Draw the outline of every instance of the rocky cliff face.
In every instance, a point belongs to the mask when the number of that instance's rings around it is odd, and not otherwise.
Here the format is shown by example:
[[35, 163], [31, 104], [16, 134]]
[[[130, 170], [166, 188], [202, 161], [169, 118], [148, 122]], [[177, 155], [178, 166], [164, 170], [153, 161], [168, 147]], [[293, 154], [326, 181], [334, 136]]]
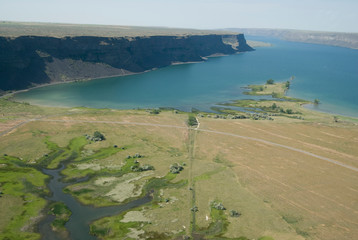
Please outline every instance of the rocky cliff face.
[[108, 76], [121, 75], [131, 72], [141, 72], [155, 68], [164, 67], [176, 62], [202, 61], [203, 57], [215, 54], [233, 54], [237, 52], [250, 51], [251, 47], [247, 45], [243, 34], [227, 35], [169, 36], [136, 37], [132, 38], [90, 37], [68, 37], [64, 38], [29, 36], [25, 36], [14, 38], [0, 37], [0, 90], [14, 90], [27, 88], [35, 85], [53, 82]]

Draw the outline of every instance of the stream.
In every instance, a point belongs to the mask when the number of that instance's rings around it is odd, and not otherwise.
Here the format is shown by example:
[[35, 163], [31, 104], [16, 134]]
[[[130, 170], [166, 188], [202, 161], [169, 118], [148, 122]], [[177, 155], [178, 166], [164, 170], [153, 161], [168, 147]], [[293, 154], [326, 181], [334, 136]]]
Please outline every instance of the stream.
[[[63, 192], [63, 189], [71, 183], [65, 183], [61, 182], [61, 177], [60, 172], [66, 167], [62, 164], [60, 168], [52, 170], [46, 169], [42, 169], [42, 172], [52, 177], [48, 185], [53, 195], [47, 198], [49, 200], [65, 203], [72, 213], [71, 217], [65, 226], [69, 233], [69, 238], [73, 240], [96, 240], [97, 238], [89, 233], [90, 229], [88, 224], [98, 219], [108, 216], [116, 215], [122, 212], [142, 205], [151, 201], [152, 198], [148, 195], [144, 197], [122, 205], [95, 208], [94, 206], [83, 205], [79, 202], [71, 195]], [[60, 240], [64, 238], [57, 233], [52, 231], [51, 224], [55, 217], [51, 215], [47, 215], [39, 224], [39, 230], [42, 240]], [[87, 179], [81, 179], [76, 182], [84, 181]]]

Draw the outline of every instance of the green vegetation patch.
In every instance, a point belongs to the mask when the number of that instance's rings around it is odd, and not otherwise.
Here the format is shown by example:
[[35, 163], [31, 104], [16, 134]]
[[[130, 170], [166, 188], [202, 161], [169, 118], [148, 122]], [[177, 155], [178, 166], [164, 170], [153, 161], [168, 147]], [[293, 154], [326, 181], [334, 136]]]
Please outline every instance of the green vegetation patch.
[[50, 210], [49, 210], [48, 214], [51, 214], [55, 216], [55, 220], [51, 223], [51, 225], [54, 231], [66, 231], [65, 225], [68, 221], [72, 213], [71, 212], [67, 206], [64, 203], [60, 202], [54, 202], [49, 206]]
[[[229, 103], [225, 103], [220, 105], [240, 107], [243, 108], [250, 113], [245, 113], [246, 118], [254, 120], [274, 120], [273, 116], [274, 117], [280, 116], [297, 119], [304, 120], [304, 114], [300, 111], [302, 110], [301, 105], [309, 102], [302, 100], [302, 102], [289, 101], [269, 100], [257, 100], [247, 99], [245, 100], [239, 100]], [[221, 111], [226, 113], [225, 109]]]
[[[103, 218], [94, 222], [90, 225], [90, 233], [95, 236], [99, 237], [102, 239], [123, 239], [126, 237], [130, 237], [127, 239], [136, 239], [135, 237], [131, 237], [131, 233], [137, 232], [138, 236], [143, 237], [146, 239], [172, 239], [165, 234], [161, 233], [153, 232], [146, 232], [142, 229], [148, 224], [152, 223], [149, 221], [124, 221], [124, 215], [129, 212], [124, 212], [119, 215]], [[169, 173], [163, 177], [159, 178], [150, 178], [143, 188], [143, 194], [154, 192], [153, 199], [151, 203], [146, 204], [146, 207], [153, 208], [157, 208], [159, 203], [161, 202], [161, 198], [158, 193], [160, 189], [169, 188], [179, 188], [183, 187], [187, 185], [187, 180], [183, 180], [173, 183], [175, 182], [171, 182], [176, 178], [177, 174]], [[130, 210], [139, 210], [139, 208], [135, 209]]]
[[[120, 179], [127, 174], [137, 174], [131, 178], [140, 178], [139, 174], [137, 170], [140, 169], [143, 171], [148, 168], [149, 169], [144, 171], [152, 170], [150, 165], [145, 165], [141, 166], [134, 158], [128, 158], [124, 160], [124, 165], [118, 170], [114, 169], [110, 169], [104, 168], [99, 170], [87, 169], [80, 170], [77, 164], [69, 164], [62, 172], [64, 175], [72, 177], [69, 180], [72, 178], [77, 178], [87, 176], [90, 178], [87, 181], [71, 185], [66, 187], [64, 191], [73, 195], [79, 201], [84, 204], [92, 204], [98, 206], [105, 206], [112, 205], [118, 203], [113, 199], [106, 195], [111, 189], [113, 190], [120, 183], [124, 184], [127, 182]], [[102, 184], [96, 184], [96, 181], [101, 178], [113, 179], [112, 181], [108, 180], [103, 182]], [[127, 185], [134, 185], [134, 183], [129, 183], [130, 179], [129, 178]], [[135, 191], [137, 187], [133, 187], [133, 191]], [[127, 201], [131, 199], [130, 196]]]
[[267, 80], [266, 84], [262, 85], [250, 85], [246, 88], [250, 90], [250, 91], [243, 92], [245, 93], [243, 94], [250, 95], [257, 95], [255, 96], [264, 95], [274, 95], [274, 94], [278, 97], [276, 98], [280, 98], [284, 97], [285, 94], [289, 87], [289, 83], [288, 85], [287, 82], [276, 83], [275, 84], [273, 79], [268, 79], [270, 80]]
[[225, 213], [226, 208], [223, 206], [221, 202], [217, 201], [214, 201], [210, 203], [210, 210], [211, 222], [207, 228], [202, 228], [197, 231], [198, 234], [206, 236], [207, 238], [211, 238], [222, 237], [222, 236], [226, 231], [229, 224], [227, 217]]
[[[137, 159], [141, 154], [137, 154], [132, 157], [127, 157], [124, 161], [124, 163], [120, 169], [108, 169], [104, 167], [99, 170], [87, 169], [82, 170], [78, 168], [77, 162], [82, 162], [81, 160], [77, 161], [73, 164], [69, 164], [62, 172], [67, 178], [67, 179], [83, 177], [87, 175], [89, 177], [88, 181], [83, 182], [68, 186], [64, 191], [72, 194], [81, 202], [85, 204], [93, 204], [97, 206], [104, 206], [116, 204], [117, 201], [126, 202], [138, 196], [142, 196], [152, 191], [156, 191], [162, 188], [179, 187], [186, 185], [188, 181], [184, 180], [175, 183], [171, 182], [177, 175], [173, 173], [169, 173], [165, 176], [161, 178], [153, 178], [146, 180], [150, 174], [145, 174], [144, 172], [154, 170], [154, 166], [147, 164], [140, 164]], [[85, 157], [87, 159], [99, 159], [107, 157], [121, 150], [117, 148], [104, 148], [89, 156]], [[124, 184], [126, 185], [126, 189], [132, 193], [126, 197], [116, 194], [111, 194], [112, 191]], [[143, 185], [131, 183], [131, 181], [136, 180], [137, 182], [142, 178]], [[95, 184], [101, 178], [107, 179], [109, 180], [104, 180], [102, 184]], [[131, 175], [132, 177], [126, 180], [121, 178]], [[147, 181], [145, 185], [143, 181]]]
[[284, 215], [282, 216], [283, 220], [284, 220], [289, 224], [294, 224], [298, 223], [301, 219], [301, 218], [296, 217], [292, 215]]
[[196, 117], [192, 114], [189, 114], [188, 121], [188, 125], [192, 127], [195, 126], [199, 125], [198, 124]]
[[161, 201], [158, 191], [161, 189], [168, 188], [180, 188], [185, 186], [188, 184], [188, 180], [184, 180], [184, 179], [174, 183], [175, 182], [171, 182], [176, 178], [177, 174], [171, 173], [169, 172], [168, 174], [161, 178], [152, 178], [147, 182], [143, 188], [143, 191], [146, 193], [153, 191], [154, 191], [154, 195], [153, 202], [154, 205], [158, 205], [156, 204]]
[[290, 101], [301, 102], [308, 103], [310, 102], [302, 99], [294, 98], [285, 96], [287, 91], [290, 87], [290, 81], [276, 83], [275, 84], [273, 79], [268, 79], [270, 80], [267, 80], [266, 84], [260, 85], [250, 85], [246, 87], [249, 91], [245, 91], [244, 94], [249, 95], [258, 96], [271, 95], [273, 99], [274, 98], [278, 99], [282, 99]]
[[[219, 200], [215, 200], [215, 201], [210, 202], [209, 207], [210, 205], [210, 212], [211, 222], [208, 227], [204, 228], [198, 228], [193, 234], [193, 236], [201, 237], [201, 239], [226, 239], [245, 240], [249, 240], [249, 239], [243, 236], [242, 236], [238, 238], [232, 238], [224, 237], [224, 233], [225, 234], [230, 223], [228, 220], [228, 214], [225, 212], [227, 211], [224, 205]], [[229, 215], [232, 217], [238, 217], [241, 215], [237, 211], [231, 210]], [[273, 238], [264, 236], [258, 239], [265, 240], [274, 240]], [[233, 211], [239, 214], [236, 216], [232, 216]]]
[[226, 169], [226, 167], [220, 167], [222, 168], [218, 168], [212, 171], [207, 172], [195, 177], [194, 176], [194, 181], [206, 180], [211, 178], [211, 176], [216, 174]]
[[147, 224], [151, 224], [151, 222], [143, 221], [125, 221], [125, 215], [135, 210], [139, 210], [138, 208], [130, 211], [124, 212], [117, 216], [111, 217], [107, 217], [94, 222], [90, 226], [90, 233], [95, 236], [99, 237], [101, 239], [150, 239], [154, 240], [169, 239], [174, 239], [171, 237], [164, 233], [161, 233], [150, 231], [147, 232], [143, 230]]
[[74, 162], [81, 162], [81, 163], [85, 162], [89, 162], [93, 160], [99, 159], [103, 159], [108, 157], [122, 150], [122, 149], [114, 147], [106, 147], [108, 148], [104, 148], [100, 149], [93, 154], [92, 154], [88, 156], [81, 157], [74, 159]]
[[21, 160], [15, 157], [7, 156], [2, 156], [0, 159], [0, 181], [1, 203], [9, 203], [6, 206], [2, 204], [0, 206], [2, 216], [9, 214], [10, 218], [2, 217], [0, 224], [0, 239], [39, 239], [39, 234], [33, 232], [34, 224], [39, 218], [41, 210], [46, 206], [46, 200], [42, 198], [48, 194], [46, 183], [48, 176], [35, 169], [35, 168], [29, 165], [24, 165]]
[[274, 240], [274, 238], [267, 236], [262, 236], [264, 237], [261, 237], [257, 240]]
[[98, 160], [106, 158], [113, 155], [122, 150], [122, 149], [114, 147], [109, 147], [100, 149], [96, 151], [89, 155], [83, 155], [82, 153], [83, 147], [89, 143], [85, 136], [81, 136], [71, 140], [68, 146], [64, 147], [60, 147], [56, 144], [52, 142], [47, 138], [45, 140], [46, 145], [51, 152], [43, 157], [39, 160], [41, 166], [46, 167], [52, 169], [57, 168], [61, 162], [69, 163], [66, 169], [60, 172], [66, 176], [64, 180], [68, 181], [75, 178], [83, 177], [87, 175], [92, 175], [96, 173], [96, 171], [92, 169], [79, 169], [75, 163], [83, 163], [90, 162], [94, 160]]
[[91, 234], [98, 237], [102, 239], [125, 239], [126, 235], [131, 232], [131, 229], [138, 229], [143, 227], [143, 226], [148, 223], [142, 222], [124, 222], [122, 221], [124, 217], [124, 215], [128, 212], [124, 212], [116, 216], [109, 217], [103, 218], [94, 222], [90, 225], [90, 234]]
[[51, 152], [47, 154], [46, 154], [38, 161], [39, 163], [42, 167], [46, 167], [50, 169], [54, 169], [58, 167], [61, 161], [62, 162], [68, 162], [73, 161], [80, 156], [80, 153], [84, 146], [88, 143], [85, 137], [79, 137], [71, 140], [68, 146], [62, 148], [60, 147], [55, 143], [50, 141], [48, 137], [45, 139], [45, 143], [47, 147]]
[[[227, 167], [232, 167], [234, 166], [230, 161], [226, 159], [222, 156], [220, 155], [222, 154], [218, 154], [213, 160], [216, 164], [217, 163], [221, 164]], [[218, 168], [221, 170], [214, 173], [217, 173], [221, 171], [225, 169], [223, 168]]]

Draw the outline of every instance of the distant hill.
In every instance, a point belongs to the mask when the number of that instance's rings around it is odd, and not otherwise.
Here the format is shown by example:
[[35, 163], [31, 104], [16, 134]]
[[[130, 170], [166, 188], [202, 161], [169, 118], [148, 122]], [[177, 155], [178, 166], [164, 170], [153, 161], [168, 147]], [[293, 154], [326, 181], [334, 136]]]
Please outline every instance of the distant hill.
[[244, 33], [245, 35], [273, 37], [289, 41], [301, 42], [319, 44], [329, 45], [350, 48], [354, 49], [358, 49], [358, 33], [349, 33], [331, 32], [309, 31], [301, 30], [279, 29], [274, 29], [252, 28], [232, 28], [224, 30], [239, 32]]
[[186, 29], [176, 28], [154, 27], [125, 26], [115, 25], [105, 25], [83, 24], [72, 24], [50, 23], [42, 23], [10, 22], [4, 21], [0, 23], [0, 36], [7, 37], [33, 36], [58, 37], [56, 38], [66, 37], [91, 36], [104, 37], [133, 37], [156, 36], [169, 36], [202, 35], [217, 34], [215, 35], [230, 34], [235, 34], [236, 32], [225, 30], [208, 30]]

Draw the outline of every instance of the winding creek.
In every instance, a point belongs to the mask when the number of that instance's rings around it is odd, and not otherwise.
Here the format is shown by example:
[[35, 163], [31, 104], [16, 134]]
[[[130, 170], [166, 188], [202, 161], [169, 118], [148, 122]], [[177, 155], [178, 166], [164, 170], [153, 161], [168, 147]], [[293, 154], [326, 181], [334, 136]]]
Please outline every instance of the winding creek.
[[[72, 213], [70, 219], [65, 226], [69, 232], [71, 240], [94, 240], [98, 238], [89, 234], [89, 224], [98, 219], [108, 216], [116, 215], [122, 212], [142, 205], [151, 201], [152, 198], [148, 195], [142, 198], [134, 200], [126, 204], [114, 206], [95, 208], [97, 207], [83, 205], [69, 194], [63, 192], [63, 189], [71, 183], [60, 182], [62, 177], [60, 173], [66, 166], [62, 164], [60, 168], [52, 170], [46, 169], [42, 169], [42, 172], [52, 177], [48, 184], [49, 188], [53, 195], [47, 199], [49, 200], [56, 201], [65, 203]], [[39, 224], [39, 231], [43, 240], [60, 240], [64, 238], [53, 231], [52, 232], [51, 223], [54, 219], [54, 216], [48, 214]], [[87, 179], [81, 179], [76, 182], [84, 181]]]
[[[80, 106], [99, 108], [106, 108], [127, 109], [138, 108], [171, 107], [186, 111], [196, 108], [203, 111], [212, 111], [212, 107], [224, 107], [216, 103], [228, 102], [235, 99], [248, 99], [243, 93], [242, 87], [252, 84], [262, 84], [266, 79], [273, 78], [278, 81], [286, 81], [292, 74], [296, 76], [288, 93], [289, 96], [310, 100], [317, 98], [322, 102], [319, 106], [314, 106], [315, 110], [357, 117], [358, 96], [355, 91], [358, 87], [358, 50], [319, 45], [287, 42], [278, 40], [266, 39], [255, 39], [274, 43], [273, 47], [267, 48], [260, 48], [254, 52], [209, 59], [206, 63], [177, 65], [138, 75], [100, 79], [91, 81], [49, 86], [17, 94], [16, 99], [42, 105], [75, 107]], [[62, 182], [60, 173], [66, 166], [62, 165], [57, 170], [42, 169], [43, 173], [52, 177], [47, 185], [53, 194], [48, 200], [64, 203], [72, 212], [70, 219], [65, 226], [69, 233], [69, 238], [73, 240], [92, 239], [98, 239], [89, 234], [89, 224], [97, 219], [118, 214], [152, 201], [149, 195], [122, 205], [96, 208], [97, 207], [83, 205], [71, 195], [63, 192], [64, 188], [70, 184]], [[204, 130], [208, 132], [233, 136], [271, 144], [316, 157], [322, 160], [356, 171], [356, 169], [333, 160], [279, 144], [267, 142], [263, 140], [227, 133]], [[51, 215], [47, 215], [39, 224], [39, 231], [43, 239], [64, 239], [52, 230], [51, 223], [55, 217]], [[87, 180], [79, 178], [78, 182]]]

